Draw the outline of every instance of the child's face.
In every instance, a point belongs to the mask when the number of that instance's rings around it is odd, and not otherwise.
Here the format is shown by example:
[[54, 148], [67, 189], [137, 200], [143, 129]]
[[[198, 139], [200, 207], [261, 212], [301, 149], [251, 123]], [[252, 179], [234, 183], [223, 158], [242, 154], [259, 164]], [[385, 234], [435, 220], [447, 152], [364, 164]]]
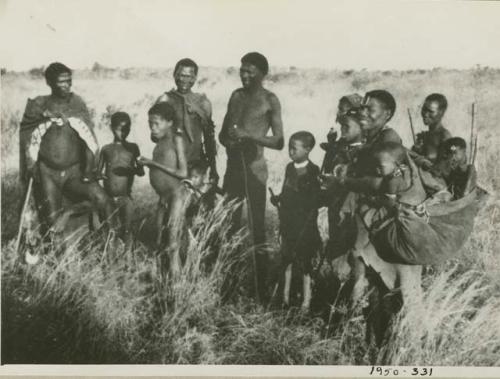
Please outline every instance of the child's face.
[[397, 164], [395, 160], [392, 155], [387, 152], [380, 152], [375, 155], [375, 165], [376, 163], [375, 170], [377, 175], [382, 177], [386, 177], [392, 175], [397, 168]]
[[452, 147], [448, 154], [448, 159], [450, 163], [450, 167], [451, 169], [455, 169], [467, 163], [467, 159], [466, 150], [456, 146], [452, 146]]
[[160, 115], [153, 114], [148, 116], [148, 120], [151, 133], [151, 138], [153, 142], [157, 142], [157, 141], [162, 139], [167, 136], [170, 132], [173, 125], [173, 120], [168, 121]]
[[299, 140], [292, 139], [289, 143], [289, 155], [293, 162], [300, 163], [301, 163], [307, 160], [311, 149], [305, 146], [303, 142]]
[[207, 176], [207, 171], [205, 171], [198, 169], [193, 169], [190, 173], [190, 180], [194, 188], [201, 192], [202, 193], [206, 193], [209, 188], [209, 182]]
[[124, 141], [128, 135], [127, 124], [126, 122], [120, 122], [120, 123], [112, 128], [112, 130], [115, 140], [120, 141]]
[[344, 101], [339, 101], [337, 111], [337, 119], [341, 116], [345, 115], [352, 107], [351, 106], [348, 102]]
[[342, 138], [349, 143], [354, 142], [360, 139], [361, 135], [361, 126], [354, 120], [349, 118], [346, 120], [342, 121], [341, 126], [341, 132]]

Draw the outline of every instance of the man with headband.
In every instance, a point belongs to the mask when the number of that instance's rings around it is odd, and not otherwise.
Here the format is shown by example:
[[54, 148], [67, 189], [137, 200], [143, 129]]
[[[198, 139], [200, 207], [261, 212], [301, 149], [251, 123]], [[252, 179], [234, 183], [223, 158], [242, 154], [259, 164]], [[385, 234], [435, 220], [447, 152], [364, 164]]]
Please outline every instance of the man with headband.
[[[224, 179], [224, 188], [230, 199], [238, 198], [247, 200], [249, 228], [255, 245], [261, 245], [265, 243], [265, 221], [266, 185], [268, 174], [267, 166], [263, 152], [265, 147], [277, 150], [283, 149], [284, 144], [280, 102], [275, 94], [264, 88], [262, 82], [269, 69], [268, 60], [261, 54], [254, 51], [245, 55], [241, 60], [240, 77], [243, 86], [232, 93], [219, 137], [221, 144], [226, 147], [227, 157], [227, 167]], [[257, 294], [262, 301], [266, 298], [265, 287], [268, 257], [264, 251], [257, 251], [256, 256], [256, 280]], [[240, 226], [242, 213], [241, 207], [235, 214], [233, 220], [234, 231]], [[267, 136], [270, 128], [273, 135]]]

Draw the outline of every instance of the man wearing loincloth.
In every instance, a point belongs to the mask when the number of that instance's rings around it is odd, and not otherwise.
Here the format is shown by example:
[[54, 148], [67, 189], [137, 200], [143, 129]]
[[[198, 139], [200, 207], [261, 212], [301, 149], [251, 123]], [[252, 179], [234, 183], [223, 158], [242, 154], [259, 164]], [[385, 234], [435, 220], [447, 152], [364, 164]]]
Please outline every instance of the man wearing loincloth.
[[[266, 185], [268, 174], [264, 151], [265, 147], [277, 150], [283, 149], [284, 145], [280, 102], [275, 94], [264, 88], [262, 82], [267, 73], [269, 68], [267, 59], [261, 54], [256, 52], [252, 52], [245, 55], [241, 60], [240, 76], [243, 87], [235, 90], [230, 97], [227, 110], [219, 137], [221, 144], [226, 147], [227, 157], [227, 167], [224, 179], [224, 187], [230, 199], [247, 199], [250, 231], [255, 246], [265, 244], [265, 221]], [[256, 256], [256, 270], [258, 295], [262, 301], [266, 298], [265, 285], [268, 258], [265, 252], [259, 250]], [[233, 224], [235, 229], [240, 226], [242, 213], [240, 208], [233, 217]], [[268, 136], [269, 129], [273, 134]]]
[[101, 213], [106, 220], [111, 216], [112, 208], [110, 200], [104, 191], [92, 177], [94, 162], [94, 155], [98, 147], [93, 130], [93, 126], [90, 114], [82, 98], [71, 92], [72, 78], [72, 71], [63, 64], [57, 62], [49, 65], [45, 72], [46, 83], [51, 89], [51, 94], [28, 100], [20, 126], [20, 177], [24, 190], [30, 177], [34, 179], [35, 198], [46, 227], [52, 227], [63, 210], [63, 197], [76, 201], [89, 200]]

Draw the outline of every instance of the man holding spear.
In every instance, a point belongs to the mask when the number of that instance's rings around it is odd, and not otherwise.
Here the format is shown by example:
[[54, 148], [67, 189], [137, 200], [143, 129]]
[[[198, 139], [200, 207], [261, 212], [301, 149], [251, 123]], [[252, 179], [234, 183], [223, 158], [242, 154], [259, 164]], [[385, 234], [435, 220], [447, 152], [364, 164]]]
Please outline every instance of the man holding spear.
[[[224, 179], [224, 188], [230, 199], [238, 198], [246, 200], [249, 228], [254, 245], [262, 245], [265, 241], [265, 213], [266, 197], [267, 165], [264, 155], [264, 147], [279, 150], [283, 149], [284, 144], [280, 102], [275, 94], [264, 88], [262, 82], [269, 69], [268, 61], [261, 53], [251, 52], [242, 57], [241, 61], [240, 76], [243, 87], [236, 90], [232, 93], [219, 137], [221, 144], [226, 147], [227, 157], [227, 167]], [[267, 255], [263, 252], [254, 250], [255, 273], [254, 275], [257, 298], [263, 301], [266, 297], [265, 284], [267, 273]], [[233, 226], [235, 230], [239, 228], [242, 213], [240, 208], [235, 214], [233, 220]], [[273, 135], [268, 136], [269, 129]]]

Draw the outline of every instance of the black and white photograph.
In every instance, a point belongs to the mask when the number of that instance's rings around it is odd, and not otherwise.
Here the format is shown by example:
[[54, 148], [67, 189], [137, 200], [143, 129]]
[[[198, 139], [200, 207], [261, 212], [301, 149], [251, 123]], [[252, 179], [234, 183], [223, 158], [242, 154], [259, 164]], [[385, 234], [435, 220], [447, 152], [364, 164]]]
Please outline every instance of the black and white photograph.
[[123, 374], [144, 375], [150, 366], [159, 374], [216, 375], [418, 377], [500, 375], [500, 1], [197, 0], [0, 0], [1, 206], [1, 372], [55, 375], [68, 368], [70, 375], [89, 375], [112, 365]]

